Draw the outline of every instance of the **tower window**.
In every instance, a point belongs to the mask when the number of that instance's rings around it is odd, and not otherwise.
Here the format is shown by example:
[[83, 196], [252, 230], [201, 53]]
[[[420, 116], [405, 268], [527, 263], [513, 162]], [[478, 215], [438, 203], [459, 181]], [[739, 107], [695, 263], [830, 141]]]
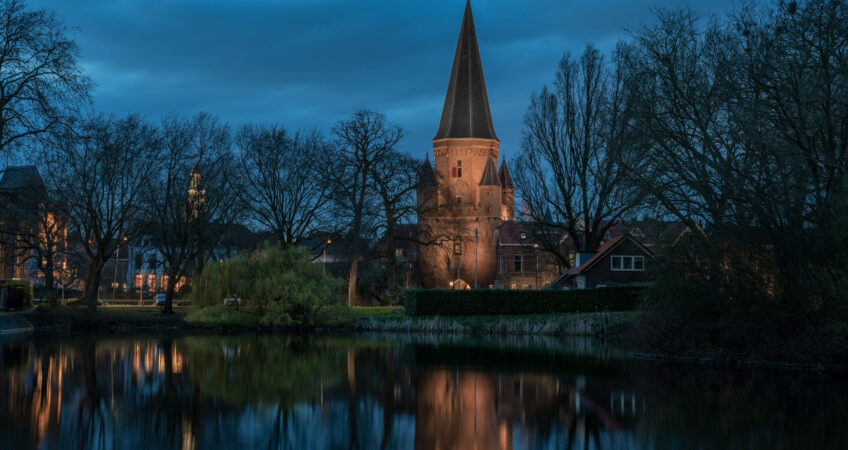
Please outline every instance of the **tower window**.
[[454, 240], [454, 254], [459, 255], [462, 253], [461, 241], [458, 238]]
[[460, 196], [456, 196], [455, 201], [457, 205], [461, 205], [462, 201], [462, 197]]
[[462, 161], [458, 160], [456, 165], [452, 170], [452, 174], [454, 178], [461, 178], [462, 176], [462, 165], [461, 167]]

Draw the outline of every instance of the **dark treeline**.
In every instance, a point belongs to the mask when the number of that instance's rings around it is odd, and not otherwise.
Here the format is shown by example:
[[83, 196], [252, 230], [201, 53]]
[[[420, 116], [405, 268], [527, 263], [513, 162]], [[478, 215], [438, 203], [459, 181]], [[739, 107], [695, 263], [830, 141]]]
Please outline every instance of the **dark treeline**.
[[691, 231], [669, 248], [654, 267], [658, 281], [650, 308], [654, 311], [640, 328], [640, 342], [677, 352], [714, 348], [778, 358], [845, 359], [848, 304], [848, 217], [845, 213], [848, 159], [848, 6], [843, 0], [811, 0], [746, 6], [723, 17], [703, 17], [691, 10], [659, 10], [655, 23], [633, 30], [606, 62], [591, 45], [578, 59], [566, 54], [560, 65], [554, 86], [534, 95], [527, 113], [522, 151], [514, 163], [517, 189], [538, 221], [561, 227], [575, 238], [578, 232], [585, 232], [584, 247], [594, 249], [610, 225], [620, 219], [642, 213], [686, 223]]
[[[229, 224], [239, 223], [271, 237], [267, 239], [284, 247], [303, 246], [317, 254], [331, 244], [342, 259], [349, 260], [349, 303], [355, 304], [359, 293], [383, 301], [397, 297], [397, 262], [394, 245], [377, 245], [380, 238], [414, 215], [414, 189], [420, 164], [397, 149], [404, 131], [377, 112], [362, 110], [335, 124], [329, 136], [315, 131], [290, 130], [278, 124], [246, 124], [235, 130], [208, 113], [190, 116], [166, 115], [158, 121], [136, 115], [119, 117], [93, 112], [90, 81], [78, 62], [79, 49], [67, 35], [67, 27], [51, 11], [30, 9], [22, 0], [7, 0], [0, 3], [0, 147], [5, 157], [38, 164], [47, 189], [37, 192], [24, 192], [28, 205], [37, 205], [38, 213], [20, 212], [20, 198], [2, 208], [7, 223], [2, 233], [11, 237], [22, 258], [36, 260], [46, 287], [64, 287], [82, 281], [83, 299], [91, 311], [95, 311], [105, 267], [121, 246], [142, 235], [151, 235], [166, 279], [166, 313], [171, 311], [177, 281], [201, 272]], [[368, 289], [358, 289], [364, 277]]]
[[[166, 311], [170, 311], [176, 280], [199, 273], [222, 237], [221, 228], [237, 222], [268, 233], [268, 240], [284, 247], [304, 246], [318, 254], [331, 244], [349, 259], [350, 303], [356, 303], [359, 264], [381, 264], [393, 259], [395, 250], [376, 245], [380, 237], [401, 221], [408, 221], [414, 212], [414, 189], [420, 164], [396, 149], [403, 131], [379, 113], [363, 110], [338, 123], [329, 137], [316, 132], [290, 131], [279, 125], [245, 125], [236, 131], [205, 112], [189, 117], [170, 115], [155, 123], [139, 116], [120, 117], [93, 115], [77, 122], [71, 131], [58, 135], [41, 152], [49, 198], [59, 216], [64, 217], [71, 235], [69, 251], [76, 251], [84, 262], [84, 300], [95, 310], [104, 266], [120, 246], [142, 234], [151, 235], [168, 282], [166, 289]], [[45, 249], [36, 248], [42, 260], [66, 256], [49, 252], [55, 242], [44, 242]], [[397, 295], [383, 284], [373, 296]]]

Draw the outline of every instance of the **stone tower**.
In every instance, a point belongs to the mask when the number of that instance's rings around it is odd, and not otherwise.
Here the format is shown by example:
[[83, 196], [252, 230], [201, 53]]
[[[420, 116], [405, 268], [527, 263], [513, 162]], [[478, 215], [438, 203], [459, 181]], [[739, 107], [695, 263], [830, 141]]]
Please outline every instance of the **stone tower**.
[[[499, 141], [494, 131], [470, 4], [466, 6], [439, 127], [433, 141], [434, 171], [426, 160], [422, 169], [420, 187], [418, 191], [418, 213], [421, 237], [434, 243], [420, 248], [420, 262], [422, 281], [426, 287], [474, 286], [476, 272], [476, 285], [482, 288], [490, 286], [496, 277], [497, 262], [493, 239], [494, 232], [503, 220], [511, 220], [514, 207], [514, 187], [504, 165], [498, 173]], [[509, 181], [508, 187], [503, 184], [505, 179]]]

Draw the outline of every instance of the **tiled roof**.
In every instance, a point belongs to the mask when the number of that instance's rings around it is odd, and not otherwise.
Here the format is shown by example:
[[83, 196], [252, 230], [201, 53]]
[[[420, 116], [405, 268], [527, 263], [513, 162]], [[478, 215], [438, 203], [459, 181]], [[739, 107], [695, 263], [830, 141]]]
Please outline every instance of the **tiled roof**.
[[469, 138], [498, 139], [494, 131], [474, 24], [470, 5], [467, 1], [461, 28], [439, 128], [434, 139], [453, 138]]
[[[498, 244], [503, 245], [526, 245], [531, 246], [540, 242], [539, 241], [535, 234], [533, 225], [521, 222], [513, 221], [505, 221], [498, 228]], [[521, 234], [524, 233], [524, 238], [522, 239]]]

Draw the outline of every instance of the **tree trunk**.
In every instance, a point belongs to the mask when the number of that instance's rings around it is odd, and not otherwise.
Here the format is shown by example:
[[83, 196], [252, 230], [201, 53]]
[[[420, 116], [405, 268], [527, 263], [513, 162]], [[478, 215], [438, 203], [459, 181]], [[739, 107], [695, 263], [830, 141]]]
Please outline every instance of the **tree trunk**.
[[360, 257], [356, 256], [351, 259], [351, 263], [349, 271], [348, 296], [348, 307], [353, 306], [356, 301], [357, 294], [358, 272], [358, 268], [359, 258]]
[[54, 265], [52, 256], [47, 258], [46, 257], [46, 261], [44, 273], [44, 285], [47, 287], [52, 288], [54, 284]]
[[396, 298], [397, 282], [397, 271], [396, 248], [396, 242], [393, 236], [390, 235], [389, 240], [389, 253], [388, 257], [389, 271], [389, 278], [388, 282], [391, 302], [394, 303]]
[[177, 279], [175, 275], [168, 273], [168, 284], [166, 290], [166, 296], [165, 305], [162, 314], [174, 314], [173, 305], [173, 297], [175, 289], [176, 279]]
[[103, 263], [98, 259], [90, 264], [88, 277], [86, 284], [84, 298], [88, 306], [88, 311], [91, 313], [95, 313], [97, 308], [97, 303], [102, 273]]

